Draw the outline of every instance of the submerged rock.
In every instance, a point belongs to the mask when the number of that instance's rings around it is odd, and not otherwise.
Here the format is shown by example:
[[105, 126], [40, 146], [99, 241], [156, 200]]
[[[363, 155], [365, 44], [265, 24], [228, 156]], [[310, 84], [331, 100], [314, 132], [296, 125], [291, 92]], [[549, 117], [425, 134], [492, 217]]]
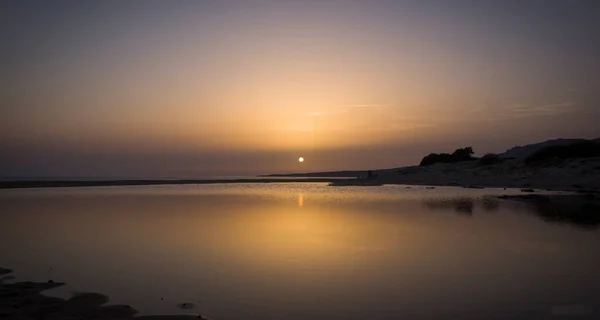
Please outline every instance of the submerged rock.
[[181, 309], [187, 310], [192, 309], [194, 309], [197, 305], [195, 303], [189, 302], [183, 302], [176, 305]]
[[[32, 319], [76, 320], [80, 319], [113, 320], [139, 319], [158, 320], [210, 319], [201, 315], [196, 316], [172, 315], [135, 317], [137, 310], [127, 305], [105, 305], [109, 300], [108, 296], [96, 293], [75, 293], [70, 299], [65, 299], [43, 295], [42, 291], [61, 286], [65, 283], [51, 282], [28, 282], [6, 283], [0, 281], [0, 319]], [[196, 307], [194, 303], [186, 302], [181, 304], [186, 310]], [[0, 274], [6, 274], [12, 272], [10, 269], [0, 268]]]

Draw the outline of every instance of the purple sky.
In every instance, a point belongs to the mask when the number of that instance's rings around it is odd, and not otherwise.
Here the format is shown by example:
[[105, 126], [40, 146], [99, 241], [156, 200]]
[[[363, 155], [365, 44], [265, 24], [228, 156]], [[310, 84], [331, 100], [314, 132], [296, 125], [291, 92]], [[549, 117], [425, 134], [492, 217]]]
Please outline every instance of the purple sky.
[[[2, 90], [0, 96], [0, 177], [143, 178], [190, 178], [211, 175], [243, 175], [267, 173], [382, 168], [416, 164], [426, 153], [450, 151], [471, 144], [477, 153], [502, 152], [513, 146], [557, 138], [600, 138], [600, 38], [597, 33], [600, 16], [600, 2], [583, 0], [493, 1], [484, 0], [346, 1], [24, 1], [2, 1], [0, 64]], [[298, 164], [297, 157], [304, 156], [306, 162]]]

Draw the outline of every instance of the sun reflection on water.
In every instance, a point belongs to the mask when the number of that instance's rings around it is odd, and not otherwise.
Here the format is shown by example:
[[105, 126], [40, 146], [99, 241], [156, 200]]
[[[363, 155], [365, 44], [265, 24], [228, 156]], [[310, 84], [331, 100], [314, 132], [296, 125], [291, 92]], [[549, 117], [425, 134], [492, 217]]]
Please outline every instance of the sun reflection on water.
[[304, 205], [304, 195], [301, 193], [299, 193], [298, 196], [298, 207], [303, 207]]

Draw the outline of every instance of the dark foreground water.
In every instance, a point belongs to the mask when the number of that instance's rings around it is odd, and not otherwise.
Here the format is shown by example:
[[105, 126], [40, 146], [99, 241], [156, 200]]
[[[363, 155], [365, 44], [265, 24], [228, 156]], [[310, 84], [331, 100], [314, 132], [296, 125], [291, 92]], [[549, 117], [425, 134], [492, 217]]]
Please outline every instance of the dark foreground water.
[[[74, 291], [93, 291], [110, 295], [112, 303], [126, 303], [146, 314], [196, 314], [200, 312], [215, 319], [590, 319], [600, 319], [600, 233], [596, 217], [581, 218], [535, 205], [482, 198], [487, 194], [502, 194], [519, 192], [488, 189], [482, 190], [394, 186], [372, 187], [327, 187], [323, 184], [299, 183], [295, 184], [260, 184], [42, 189], [36, 190], [4, 190], [0, 192], [0, 266], [15, 268], [17, 280], [65, 281], [69, 285], [47, 294], [64, 296]], [[183, 301], [195, 309], [178, 308]]]

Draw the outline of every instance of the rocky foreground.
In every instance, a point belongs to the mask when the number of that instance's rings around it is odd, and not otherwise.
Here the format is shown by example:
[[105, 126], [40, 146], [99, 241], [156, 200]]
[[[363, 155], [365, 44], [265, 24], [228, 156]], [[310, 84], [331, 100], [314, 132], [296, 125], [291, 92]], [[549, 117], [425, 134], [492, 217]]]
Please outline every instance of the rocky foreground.
[[40, 293], [46, 290], [62, 286], [65, 283], [53, 282], [6, 282], [13, 279], [9, 274], [13, 271], [8, 269], [0, 268], [0, 319], [23, 320], [84, 320], [124, 320], [128, 319], [147, 320], [161, 320], [210, 319], [201, 315], [193, 316], [178, 315], [174, 316], [146, 316], [134, 317], [138, 312], [130, 306], [124, 305], [107, 305], [109, 298], [104, 295], [96, 293], [79, 293], [74, 295], [69, 299], [64, 299], [46, 296]]

